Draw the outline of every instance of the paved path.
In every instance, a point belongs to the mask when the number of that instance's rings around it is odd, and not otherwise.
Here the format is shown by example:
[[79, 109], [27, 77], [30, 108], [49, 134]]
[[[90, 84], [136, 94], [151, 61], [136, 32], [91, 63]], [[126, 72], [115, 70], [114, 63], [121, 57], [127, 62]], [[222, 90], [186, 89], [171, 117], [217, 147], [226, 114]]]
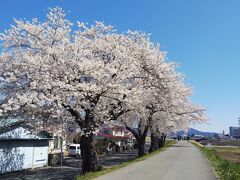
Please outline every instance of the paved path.
[[183, 141], [174, 145], [165, 151], [154, 156], [144, 161], [139, 162], [118, 170], [100, 177], [95, 180], [158, 180], [214, 180], [216, 179], [212, 172], [211, 168], [202, 152], [190, 143]]

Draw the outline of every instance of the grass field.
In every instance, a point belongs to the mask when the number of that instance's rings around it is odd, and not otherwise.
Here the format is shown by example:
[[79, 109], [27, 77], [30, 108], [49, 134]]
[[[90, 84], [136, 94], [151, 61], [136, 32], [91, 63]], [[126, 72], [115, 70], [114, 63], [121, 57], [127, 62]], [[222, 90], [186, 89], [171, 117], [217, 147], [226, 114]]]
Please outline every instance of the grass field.
[[210, 143], [211, 144], [215, 146], [239, 146], [240, 148], [240, 141], [234, 140], [217, 140], [211, 139], [209, 140], [201, 140], [200, 143], [204, 145], [206, 145]]
[[214, 147], [214, 149], [219, 157], [220, 157], [224, 160], [226, 160], [231, 162], [240, 164], [240, 148], [236, 148], [222, 147]]
[[240, 148], [219, 147], [214, 147], [208, 148], [210, 147], [205, 147], [199, 143], [193, 141], [192, 143], [199, 147], [202, 151], [207, 157], [213, 167], [214, 167], [215, 171], [221, 179], [226, 180], [240, 180]]

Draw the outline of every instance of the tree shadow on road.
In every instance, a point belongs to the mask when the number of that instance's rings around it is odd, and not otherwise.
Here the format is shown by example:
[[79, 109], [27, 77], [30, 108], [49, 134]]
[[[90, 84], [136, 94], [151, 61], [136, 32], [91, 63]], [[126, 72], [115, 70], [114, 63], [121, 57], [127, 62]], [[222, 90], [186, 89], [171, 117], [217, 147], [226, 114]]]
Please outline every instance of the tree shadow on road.
[[123, 152], [109, 155], [99, 159], [100, 165], [102, 165], [104, 167], [111, 167], [111, 166], [119, 164], [123, 162], [126, 162], [133, 159], [137, 158], [138, 155], [137, 154], [136, 150], [133, 150], [129, 152]]
[[64, 166], [62, 167], [52, 167], [40, 169], [34, 170], [28, 170], [16, 172], [8, 174], [1, 175], [0, 178], [2, 180], [2, 179], [7, 180], [18, 180], [22, 179], [27, 180], [66, 180], [74, 180], [76, 176], [80, 174], [79, 172], [79, 168], [66, 167]]

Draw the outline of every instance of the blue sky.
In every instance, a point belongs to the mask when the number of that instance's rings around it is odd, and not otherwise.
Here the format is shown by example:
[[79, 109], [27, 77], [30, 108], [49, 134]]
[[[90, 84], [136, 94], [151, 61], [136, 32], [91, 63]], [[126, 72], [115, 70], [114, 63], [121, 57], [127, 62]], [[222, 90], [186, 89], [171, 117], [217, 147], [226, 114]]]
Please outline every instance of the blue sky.
[[179, 71], [183, 72], [186, 76], [186, 81], [194, 87], [194, 94], [191, 99], [194, 103], [204, 105], [207, 109], [207, 114], [209, 118], [208, 124], [196, 125], [195, 127], [200, 130], [221, 132], [223, 130], [227, 131], [230, 125], [236, 126], [238, 117], [240, 117], [240, 14], [240, 0], [186, 0], [182, 1], [178, 0], [76, 0], [9, 0], [0, 2], [0, 32], [9, 28], [13, 18], [24, 18], [28, 19], [36, 17], [40, 19], [44, 19], [48, 7], [62, 6], [68, 12], [68, 17], [72, 22], [81, 21], [92, 23], [96, 20], [104, 22], [115, 26], [119, 31], [136, 30], [152, 33], [152, 40], [161, 44], [163, 50], [168, 52], [167, 56], [168, 60], [177, 62], [180, 66]]

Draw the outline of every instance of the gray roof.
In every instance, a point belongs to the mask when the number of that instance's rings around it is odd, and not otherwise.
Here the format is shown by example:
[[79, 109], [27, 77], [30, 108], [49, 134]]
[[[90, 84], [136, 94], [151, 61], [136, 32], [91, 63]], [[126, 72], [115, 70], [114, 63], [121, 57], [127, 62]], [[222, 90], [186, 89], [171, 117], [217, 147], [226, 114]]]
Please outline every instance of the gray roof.
[[8, 127], [21, 122], [24, 120], [21, 119], [13, 118], [10, 118], [6, 119], [0, 119], [0, 128]]
[[[24, 121], [24, 119], [16, 118], [9, 118], [7, 119], [0, 119], [0, 140], [6, 140], [23, 139], [21, 140], [28, 139], [44, 139], [48, 140], [53, 139], [47, 131], [43, 131], [39, 132], [33, 131], [33, 129], [32, 127], [28, 125], [23, 123]], [[15, 131], [16, 128], [20, 127], [20, 126], [25, 129], [23, 130], [19, 130]]]

